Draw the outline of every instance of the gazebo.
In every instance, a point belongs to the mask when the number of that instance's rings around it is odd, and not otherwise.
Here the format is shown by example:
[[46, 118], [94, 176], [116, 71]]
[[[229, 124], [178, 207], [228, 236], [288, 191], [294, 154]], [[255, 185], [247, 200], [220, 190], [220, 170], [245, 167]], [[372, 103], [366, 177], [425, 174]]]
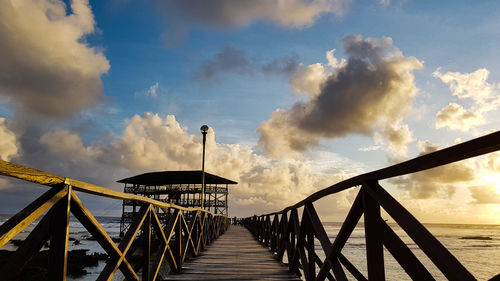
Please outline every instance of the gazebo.
[[[174, 204], [185, 207], [197, 208], [201, 207], [202, 193], [202, 171], [197, 170], [193, 171], [165, 171], [145, 173], [116, 181], [125, 184], [123, 192], [144, 196], [160, 201]], [[208, 210], [216, 214], [228, 214], [228, 186], [237, 182], [215, 175], [205, 172], [205, 192], [204, 209]], [[136, 213], [140, 208], [136, 201], [124, 200], [122, 208], [122, 214], [120, 226], [120, 235], [124, 233], [132, 221]], [[158, 213], [161, 222], [166, 221], [169, 213]]]

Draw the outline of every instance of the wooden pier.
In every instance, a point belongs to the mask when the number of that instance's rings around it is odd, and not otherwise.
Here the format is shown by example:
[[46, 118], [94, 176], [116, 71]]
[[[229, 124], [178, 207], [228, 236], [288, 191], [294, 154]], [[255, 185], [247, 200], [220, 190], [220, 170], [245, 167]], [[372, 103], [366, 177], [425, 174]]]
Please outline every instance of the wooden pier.
[[203, 252], [197, 258], [185, 263], [181, 274], [170, 275], [168, 280], [302, 280], [295, 274], [290, 272], [287, 266], [278, 261], [269, 250], [261, 246], [246, 228], [238, 225], [232, 225], [224, 234], [216, 240]]
[[[245, 226], [229, 226], [230, 220], [226, 214], [213, 213], [203, 208], [189, 208], [134, 194], [120, 192], [88, 183], [51, 174], [31, 168], [0, 160], [0, 174], [50, 187], [48, 191], [0, 226], [0, 248], [40, 217], [39, 222], [19, 247], [0, 268], [1, 280], [19, 280], [24, 268], [46, 243], [50, 242], [47, 280], [65, 281], [67, 272], [70, 225], [70, 213], [75, 216], [108, 254], [108, 260], [97, 281], [111, 281], [119, 269], [126, 280], [144, 281], [175, 280], [300, 280], [299, 275], [308, 281], [386, 280], [384, 262], [386, 249], [405, 271], [412, 280], [436, 280], [408, 246], [381, 217], [382, 209], [399, 225], [448, 280], [478, 280], [407, 210], [380, 185], [381, 180], [407, 175], [500, 150], [500, 131], [494, 133], [385, 168], [353, 177], [319, 190], [296, 204], [277, 212], [233, 220]], [[78, 197], [77, 192], [118, 200], [134, 201], [140, 208], [118, 246], [106, 231]], [[332, 242], [314, 205], [317, 200], [354, 187], [361, 187], [339, 231]], [[364, 222], [367, 270], [362, 272], [355, 267], [341, 251], [363, 216]], [[500, 281], [500, 274], [496, 274], [489, 281]], [[168, 268], [172, 274], [164, 276]]]

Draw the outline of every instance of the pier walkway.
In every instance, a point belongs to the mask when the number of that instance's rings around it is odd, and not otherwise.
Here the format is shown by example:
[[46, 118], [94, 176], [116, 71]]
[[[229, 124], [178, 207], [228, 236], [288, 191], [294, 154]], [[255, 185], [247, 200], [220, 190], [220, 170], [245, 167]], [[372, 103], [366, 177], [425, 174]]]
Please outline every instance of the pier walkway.
[[[437, 280], [414, 253], [413, 245], [417, 246], [442, 274], [448, 280], [472, 281], [477, 280], [444, 245], [382, 186], [384, 180], [397, 177], [410, 181], [413, 174], [463, 160], [495, 152], [482, 161], [492, 161], [500, 155], [500, 131], [494, 133], [433, 152], [381, 169], [352, 177], [315, 192], [299, 202], [280, 211], [236, 219], [241, 226], [230, 226], [228, 215], [212, 212], [204, 208], [189, 208], [151, 198], [122, 192], [0, 160], [0, 174], [50, 187], [46, 192], [0, 226], [0, 248], [38, 219], [37, 224], [18, 248], [0, 267], [1, 279], [7, 281], [21, 280], [27, 265], [46, 244], [50, 241], [47, 280], [65, 281], [68, 270], [68, 256], [71, 213], [110, 256], [96, 281], [111, 281], [118, 269], [127, 280], [141, 281], [170, 280], [300, 280], [299, 275], [308, 281], [386, 280], [384, 260], [389, 253], [412, 280]], [[133, 201], [138, 210], [118, 246], [78, 196], [82, 193], [117, 200]], [[315, 201], [357, 187], [357, 194], [339, 231], [331, 237], [316, 210]], [[361, 220], [364, 226], [366, 269], [361, 272], [342, 251]], [[383, 220], [382, 211], [391, 217], [413, 242], [412, 248]], [[446, 169], [433, 171], [431, 175], [446, 173]], [[490, 281], [500, 281], [500, 274], [491, 277]], [[171, 274], [164, 278], [165, 269], [170, 269]]]
[[203, 252], [197, 258], [184, 263], [183, 269], [181, 274], [170, 275], [168, 280], [301, 280], [296, 274], [289, 272], [288, 267], [274, 258], [270, 251], [257, 242], [248, 230], [241, 226], [236, 225], [232, 225], [224, 234], [216, 240]]

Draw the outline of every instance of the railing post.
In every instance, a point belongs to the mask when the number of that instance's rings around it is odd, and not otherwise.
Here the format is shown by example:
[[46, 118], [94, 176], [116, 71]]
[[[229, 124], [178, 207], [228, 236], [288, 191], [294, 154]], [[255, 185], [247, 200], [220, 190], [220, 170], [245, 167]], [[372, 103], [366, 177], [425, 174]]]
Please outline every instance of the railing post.
[[[311, 280], [315, 280], [316, 274], [316, 265], [314, 259], [315, 255], [315, 251], [314, 246], [315, 245], [314, 240], [314, 235], [313, 231], [312, 226], [307, 228], [307, 239], [305, 243], [306, 243], [308, 252], [308, 263], [309, 261], [308, 267], [309, 275]], [[303, 219], [302, 223], [304, 226], [304, 219], [307, 217], [303, 215]], [[311, 224], [310, 220], [308, 224]], [[304, 267], [305, 269], [305, 264]]]
[[49, 280], [60, 281], [66, 281], [68, 248], [69, 228], [70, 209], [71, 191], [71, 186], [66, 185], [66, 194], [52, 209], [50, 221], [50, 242], [49, 265]]
[[183, 247], [182, 226], [182, 221], [183, 217], [182, 210], [178, 212], [177, 224], [175, 227], [176, 245], [177, 243], [176, 247], [175, 256], [177, 265], [179, 270], [181, 270], [183, 262], [182, 255], [183, 257]]
[[270, 216], [268, 215], [266, 215], [266, 219], [264, 223], [264, 233], [265, 231], [264, 240], [264, 245], [266, 248], [270, 246], [271, 232], [271, 225]]
[[145, 281], [149, 281], [150, 279], [150, 268], [151, 246], [151, 215], [152, 207], [150, 204], [145, 220], [143, 224], [143, 234], [144, 238], [143, 251], [143, 263], [142, 280]]
[[366, 192], [384, 208], [384, 209], [398, 224], [440, 270], [449, 280], [476, 280], [472, 274], [429, 232], [423, 225], [385, 190], [376, 182], [369, 182], [364, 188]]
[[279, 241], [278, 234], [279, 236], [279, 223], [278, 214], [275, 214], [274, 217], [271, 229], [271, 245], [270, 245], [272, 253], [277, 252], [277, 244]]
[[365, 229], [366, 251], [367, 260], [368, 276], [368, 280], [385, 280], [385, 272], [383, 250], [383, 229], [380, 223], [381, 219], [380, 214], [380, 206], [365, 190], [364, 185], [362, 188], [363, 196], [364, 218]]
[[283, 257], [285, 252], [288, 248], [289, 241], [288, 238], [289, 237], [288, 232], [288, 219], [287, 212], [283, 212], [281, 215], [281, 219], [280, 223], [278, 241], [278, 248], [277, 252], [278, 252], [277, 256], [279, 261], [283, 261]]

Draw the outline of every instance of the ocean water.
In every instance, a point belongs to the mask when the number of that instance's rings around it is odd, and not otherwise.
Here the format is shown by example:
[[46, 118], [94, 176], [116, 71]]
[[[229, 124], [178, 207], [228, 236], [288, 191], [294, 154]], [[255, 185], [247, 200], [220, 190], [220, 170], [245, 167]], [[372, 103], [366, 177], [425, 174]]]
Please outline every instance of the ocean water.
[[[500, 272], [500, 225], [470, 225], [448, 224], [425, 224], [426, 228], [479, 280], [487, 280]], [[352, 234], [342, 252], [366, 277], [365, 245], [364, 229], [360, 223]], [[89, 234], [85, 229], [76, 219], [72, 218], [70, 222], [70, 237], [80, 240], [80, 245], [74, 245], [73, 241], [69, 242], [69, 249], [88, 249], [90, 253], [96, 252], [104, 254], [104, 251], [96, 241], [86, 240]], [[437, 280], [447, 280], [404, 231], [395, 224], [389, 224], [393, 229], [409, 247]], [[387, 280], [411, 280], [404, 271], [386, 250], [384, 257], [385, 269]], [[109, 217], [96, 217], [111, 237], [119, 237], [119, 218]], [[104, 266], [104, 262], [100, 262], [98, 266], [85, 268], [90, 273], [80, 277], [67, 277], [72, 281], [80, 281], [95, 280]], [[332, 222], [323, 224], [332, 242], [340, 229], [341, 223]], [[24, 239], [37, 222], [35, 222], [14, 239]], [[315, 246], [318, 256], [324, 257], [320, 244], [316, 241]], [[9, 243], [0, 249], [13, 250], [17, 248]], [[8, 216], [0, 216], [0, 224], [6, 220]], [[118, 274], [114, 280], [121, 280], [121, 274]], [[348, 275], [351, 281], [355, 278]]]
[[[425, 226], [458, 260], [479, 280], [487, 280], [499, 273], [500, 273], [500, 225], [481, 225], [459, 224], [425, 224]], [[362, 224], [358, 224], [348, 241], [342, 252], [366, 277], [366, 255], [364, 229]], [[427, 257], [401, 228], [395, 224], [389, 224], [396, 233], [408, 246], [417, 257], [437, 280], [447, 280], [442, 274]], [[411, 280], [397, 262], [388, 251], [384, 249], [384, 259], [386, 276], [387, 280]], [[339, 223], [325, 223], [325, 228], [332, 242], [343, 224]], [[324, 257], [321, 247], [318, 242], [314, 245], [319, 257]]]

